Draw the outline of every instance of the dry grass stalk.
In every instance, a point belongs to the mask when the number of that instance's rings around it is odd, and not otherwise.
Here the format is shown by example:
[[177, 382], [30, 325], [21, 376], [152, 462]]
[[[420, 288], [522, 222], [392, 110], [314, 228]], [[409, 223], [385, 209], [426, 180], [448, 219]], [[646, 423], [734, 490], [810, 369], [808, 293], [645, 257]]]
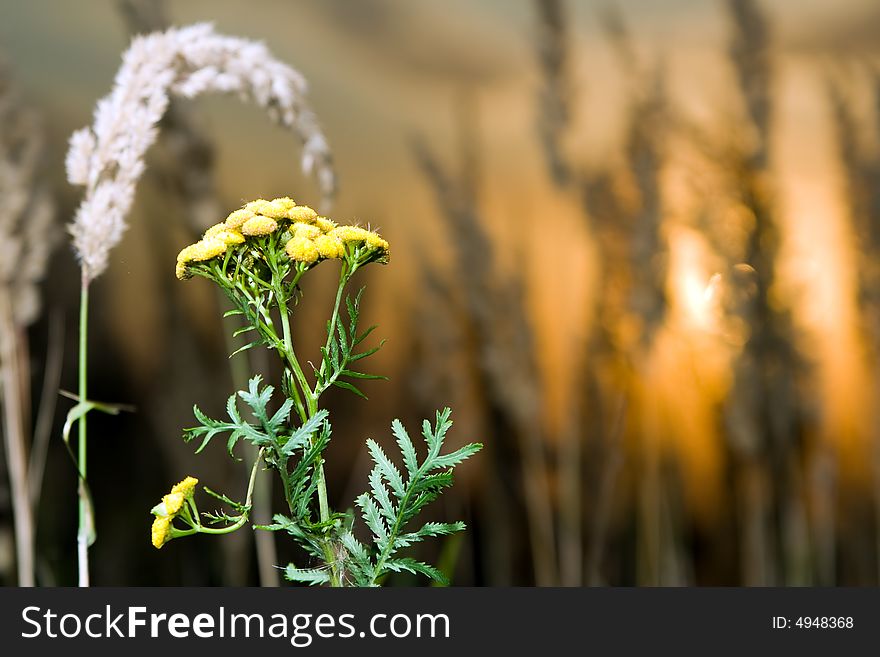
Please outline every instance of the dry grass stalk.
[[21, 586], [34, 586], [34, 525], [28, 466], [29, 375], [27, 371], [27, 344], [23, 331], [38, 316], [40, 309], [38, 286], [45, 274], [51, 248], [56, 242], [52, 228], [53, 211], [49, 196], [39, 182], [39, 168], [43, 145], [35, 115], [23, 106], [20, 96], [11, 81], [5, 66], [0, 66], [0, 230], [4, 237], [0, 246], [0, 365], [2, 371], [3, 431], [10, 481], [15, 531], [18, 580]]
[[[867, 339], [868, 348], [875, 360], [880, 352], [880, 240], [880, 73], [869, 69], [868, 76], [873, 100], [870, 117], [873, 139], [864, 139], [865, 133], [871, 133], [859, 121], [852, 106], [853, 101], [840, 83], [829, 84], [829, 94], [833, 115], [838, 151], [844, 182], [844, 194], [858, 249], [857, 291], [863, 325], [862, 329]], [[877, 575], [880, 579], [880, 431], [876, 415], [870, 421], [870, 437], [873, 450], [873, 487], [875, 519], [875, 554]], [[880, 396], [880, 381], [874, 378], [875, 400]]]
[[535, 581], [539, 585], [551, 585], [558, 582], [555, 532], [548, 476], [548, 462], [545, 449], [539, 374], [534, 351], [534, 338], [523, 300], [521, 283], [514, 280], [499, 281], [494, 268], [492, 243], [484, 228], [468, 181], [456, 180], [444, 170], [425, 144], [418, 142], [415, 147], [416, 155], [427, 179], [431, 184], [455, 246], [456, 270], [461, 276], [460, 287], [464, 296], [463, 305], [478, 357], [477, 373], [484, 388], [490, 425], [498, 438], [511, 434], [516, 437], [522, 489]]
[[730, 54], [750, 130], [745, 144], [734, 145], [727, 163], [729, 192], [734, 203], [749, 215], [749, 228], [740, 254], [729, 254], [728, 280], [743, 291], [727, 311], [747, 328], [746, 340], [733, 365], [734, 381], [725, 409], [730, 446], [738, 466], [742, 525], [741, 574], [746, 585], [800, 582], [804, 574], [794, 567], [796, 544], [808, 540], [792, 523], [803, 514], [795, 508], [803, 502], [793, 492], [799, 478], [790, 455], [800, 447], [803, 426], [802, 407], [795, 381], [803, 366], [794, 343], [794, 330], [789, 312], [773, 300], [780, 236], [769, 168], [773, 102], [773, 74], [770, 33], [766, 20], [754, 0], [728, 0], [733, 26]]

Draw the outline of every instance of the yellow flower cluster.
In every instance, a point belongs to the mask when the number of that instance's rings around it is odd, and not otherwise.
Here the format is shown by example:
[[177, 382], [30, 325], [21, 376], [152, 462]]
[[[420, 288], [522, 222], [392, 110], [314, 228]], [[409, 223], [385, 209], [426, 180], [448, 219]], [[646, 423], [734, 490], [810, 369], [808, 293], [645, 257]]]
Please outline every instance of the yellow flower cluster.
[[190, 276], [186, 268], [189, 263], [206, 261], [224, 254], [228, 248], [245, 242], [246, 238], [268, 235], [280, 229], [286, 229], [285, 251], [292, 260], [310, 264], [322, 259], [344, 258], [347, 244], [363, 244], [378, 251], [377, 261], [388, 262], [389, 244], [376, 233], [356, 226], [339, 226], [329, 219], [320, 216], [310, 207], [297, 205], [291, 198], [283, 197], [269, 201], [261, 199], [247, 203], [243, 208], [233, 211], [225, 221], [209, 228], [200, 241], [184, 248], [177, 257], [176, 276], [182, 280]]
[[163, 497], [161, 502], [151, 510], [156, 517], [153, 522], [151, 530], [152, 545], [158, 549], [172, 538], [172, 522], [184, 509], [185, 501], [193, 496], [198, 479], [188, 476], [184, 480], [173, 486], [170, 492]]

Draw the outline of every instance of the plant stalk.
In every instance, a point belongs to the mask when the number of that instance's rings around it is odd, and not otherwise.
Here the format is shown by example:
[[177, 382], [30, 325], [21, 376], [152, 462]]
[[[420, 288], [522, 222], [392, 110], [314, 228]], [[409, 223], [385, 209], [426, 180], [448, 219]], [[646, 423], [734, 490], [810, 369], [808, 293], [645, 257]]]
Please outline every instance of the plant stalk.
[[[77, 540], [78, 568], [79, 577], [78, 584], [81, 588], [90, 586], [88, 557], [89, 527], [91, 522], [90, 511], [85, 483], [87, 472], [87, 434], [86, 413], [78, 418], [78, 450], [77, 465], [79, 473], [78, 486], [79, 518]], [[78, 397], [81, 404], [87, 400], [87, 343], [89, 284], [84, 276], [81, 287], [80, 310], [79, 343]]]
[[[283, 336], [287, 358], [303, 394], [306, 398], [307, 414], [307, 419], [313, 417], [317, 411], [317, 397], [309, 387], [295, 354], [293, 347], [287, 307], [286, 302], [282, 301], [283, 297], [278, 295], [278, 303], [282, 324]], [[320, 522], [327, 523], [330, 519], [330, 515], [323, 460], [316, 467], [317, 486]], [[332, 546], [329, 541], [325, 539], [323, 546], [325, 560], [330, 568], [331, 586], [338, 587], [340, 584]], [[337, 297], [337, 310], [343, 285], [341, 282]], [[331, 320], [331, 331], [334, 325]]]
[[34, 586], [34, 539], [33, 520], [29, 493], [25, 435], [19, 367], [18, 341], [8, 296], [4, 294], [0, 311], [0, 366], [2, 370], [3, 394], [4, 436], [12, 499], [18, 581], [19, 586], [26, 587]]

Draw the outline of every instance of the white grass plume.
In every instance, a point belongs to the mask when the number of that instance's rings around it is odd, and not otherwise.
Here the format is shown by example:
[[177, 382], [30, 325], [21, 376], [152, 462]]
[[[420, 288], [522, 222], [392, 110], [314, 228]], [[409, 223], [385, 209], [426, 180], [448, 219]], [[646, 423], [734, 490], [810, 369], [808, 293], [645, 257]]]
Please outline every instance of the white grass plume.
[[40, 306], [38, 286], [45, 274], [50, 253], [56, 242], [53, 226], [54, 208], [48, 192], [39, 181], [40, 167], [44, 145], [38, 121], [34, 113], [23, 106], [18, 92], [10, 81], [4, 65], [0, 62], [0, 235], [0, 293], [8, 295], [13, 312], [13, 322], [18, 326], [26, 326], [38, 317]]
[[305, 173], [315, 175], [326, 205], [335, 190], [335, 177], [329, 147], [305, 98], [307, 85], [301, 74], [273, 57], [264, 44], [216, 33], [210, 24], [197, 24], [136, 37], [125, 54], [110, 94], [99, 101], [96, 107], [93, 126], [73, 133], [66, 161], [68, 181], [86, 188], [85, 196], [70, 227], [75, 250], [81, 262], [84, 283], [91, 281], [106, 269], [109, 251], [120, 241], [126, 227], [125, 220], [134, 198], [136, 184], [144, 169], [144, 155], [157, 136], [157, 125], [168, 107], [171, 94], [191, 98], [208, 92], [233, 93], [266, 109], [273, 120], [295, 132], [303, 143], [301, 164]]

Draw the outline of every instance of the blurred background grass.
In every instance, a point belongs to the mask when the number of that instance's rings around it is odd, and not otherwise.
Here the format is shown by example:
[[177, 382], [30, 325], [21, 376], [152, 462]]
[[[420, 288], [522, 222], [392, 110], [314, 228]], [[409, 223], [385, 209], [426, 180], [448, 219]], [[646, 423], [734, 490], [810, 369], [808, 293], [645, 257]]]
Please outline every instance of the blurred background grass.
[[[340, 394], [330, 398], [335, 430], [328, 458], [331, 497], [339, 508], [351, 503], [369, 472], [363, 442], [368, 436], [387, 441], [392, 417], [412, 426], [444, 404], [454, 408], [453, 445], [479, 439], [488, 449], [466, 466], [437, 516], [464, 517], [470, 528], [460, 541], [423, 548], [428, 559], [442, 550], [458, 584], [871, 584], [880, 578], [880, 485], [876, 408], [876, 248], [880, 69], [877, 65], [880, 12], [871, 1], [622, 0], [618, 2], [325, 0], [225, 2], [167, 1], [166, 16], [176, 25], [209, 19], [222, 32], [263, 40], [277, 56], [304, 72], [339, 171], [340, 192], [331, 216], [376, 226], [393, 245], [392, 265], [366, 273], [366, 316], [389, 341], [370, 366], [392, 380], [366, 384], [369, 403]], [[173, 255], [196, 234], [197, 221], [180, 184], [181, 168], [198, 166], [210, 176], [219, 219], [248, 199], [286, 195], [317, 206], [317, 190], [298, 172], [295, 139], [234, 98], [208, 98], [180, 107], [211, 156], [182, 166], [173, 139], [152, 149], [126, 237], [93, 290], [92, 396], [135, 405], [136, 413], [91, 419], [90, 473], [100, 538], [93, 549], [94, 584], [253, 584], [263, 581], [250, 536], [180, 540], [156, 552], [148, 542], [149, 510], [170, 484], [191, 473], [215, 490], [237, 491], [247, 474], [218, 448], [196, 458], [179, 437], [196, 402], [209, 414], [219, 412], [233, 385], [214, 293], [204, 281], [176, 282]], [[66, 223], [80, 198], [62, 176], [69, 132], [89, 123], [94, 102], [108, 91], [133, 27], [115, 0], [2, 2], [0, 49], [30, 105], [41, 113], [48, 143], [45, 170]], [[38, 582], [57, 585], [74, 582], [75, 477], [58, 435], [68, 402], [60, 401], [48, 458], [37, 533]], [[57, 248], [43, 290], [43, 315], [28, 333], [35, 406], [53, 325], [64, 327], [62, 389], [74, 389], [77, 268], [69, 247]], [[309, 283], [294, 323], [307, 352], [317, 353], [333, 275], [322, 267]], [[7, 489], [0, 493], [0, 578], [14, 582], [11, 508]], [[278, 564], [294, 557], [280, 541]]]

